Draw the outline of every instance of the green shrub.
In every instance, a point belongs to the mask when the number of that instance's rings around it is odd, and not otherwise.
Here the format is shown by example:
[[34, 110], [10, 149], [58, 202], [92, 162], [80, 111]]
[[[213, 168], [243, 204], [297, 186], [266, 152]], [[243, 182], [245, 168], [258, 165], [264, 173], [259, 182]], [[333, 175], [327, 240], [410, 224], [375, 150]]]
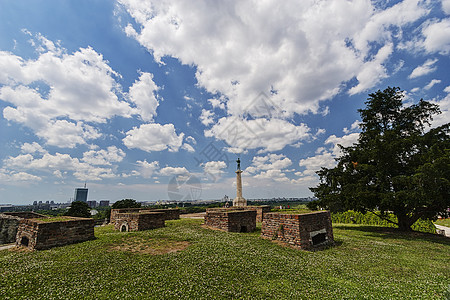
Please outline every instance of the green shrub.
[[123, 199], [119, 201], [116, 201], [112, 206], [113, 209], [130, 208], [140, 208], [142, 204], [133, 199]]
[[[350, 210], [345, 212], [339, 213], [331, 213], [332, 223], [348, 223], [359, 224], [374, 225], [386, 227], [390, 227], [397, 228], [397, 225], [379, 217], [372, 212], [368, 212], [364, 214], [360, 212]], [[412, 229], [416, 231], [431, 233], [436, 233], [436, 229], [432, 222], [433, 221], [420, 219], [412, 225]], [[393, 222], [397, 222], [396, 216], [392, 214], [387, 214], [388, 219]]]
[[66, 216], [79, 217], [89, 218], [91, 217], [90, 213], [90, 209], [87, 203], [82, 201], [73, 201], [70, 207], [65, 214]]

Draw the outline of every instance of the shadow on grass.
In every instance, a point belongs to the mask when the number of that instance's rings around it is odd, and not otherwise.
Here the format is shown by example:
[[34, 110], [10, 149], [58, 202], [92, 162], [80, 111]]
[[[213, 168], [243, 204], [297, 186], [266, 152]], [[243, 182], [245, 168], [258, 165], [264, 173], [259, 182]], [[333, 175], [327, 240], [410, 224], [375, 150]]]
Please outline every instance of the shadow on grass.
[[416, 241], [418, 240], [421, 241], [431, 242], [450, 246], [450, 238], [440, 235], [435, 234], [412, 231], [409, 232], [401, 231], [397, 228], [376, 226], [363, 225], [343, 224], [339, 224], [332, 227], [340, 230], [357, 231], [364, 232], [374, 237], [379, 237], [385, 239], [398, 239]]

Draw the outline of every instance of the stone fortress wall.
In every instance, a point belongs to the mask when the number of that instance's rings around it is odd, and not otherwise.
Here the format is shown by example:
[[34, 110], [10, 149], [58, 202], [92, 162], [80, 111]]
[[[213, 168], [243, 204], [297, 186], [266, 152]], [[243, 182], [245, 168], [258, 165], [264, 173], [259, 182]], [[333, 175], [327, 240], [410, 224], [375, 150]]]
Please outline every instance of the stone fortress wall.
[[261, 236], [264, 238], [281, 241], [306, 250], [311, 250], [335, 243], [334, 241], [330, 211], [322, 211], [318, 212], [299, 214], [266, 213], [262, 223]]
[[115, 214], [114, 229], [120, 231], [124, 232], [133, 231], [139, 231], [151, 229], [164, 227], [167, 214], [164, 212], [156, 212], [145, 211], [141, 212], [135, 212], [117, 213]]
[[207, 211], [205, 218], [205, 225], [214, 228], [220, 229], [229, 232], [253, 232], [256, 228], [256, 217], [257, 213], [256, 210], [230, 209], [213, 209]]
[[253, 210], [257, 212], [256, 217], [256, 222], [262, 222], [264, 214], [271, 211], [271, 207], [268, 205], [263, 205], [259, 206], [242, 206], [238, 207], [236, 206], [225, 208], [226, 207], [216, 208], [207, 208], [206, 211], [208, 215], [208, 212], [217, 211], [227, 211], [248, 210]]
[[111, 209], [110, 220], [110, 224], [115, 224], [116, 220], [118, 214], [123, 213], [134, 213], [153, 212], [163, 212], [165, 217], [165, 220], [175, 220], [180, 218], [180, 210], [178, 209], [162, 209], [140, 208], [123, 208], [121, 209]]
[[16, 240], [17, 230], [19, 226], [20, 220], [24, 219], [37, 218], [46, 218], [47, 216], [32, 212], [5, 212], [0, 214], [0, 245], [3, 244], [15, 243]]
[[53, 218], [45, 219], [22, 219], [19, 224], [16, 239], [16, 245], [38, 250], [47, 249], [58, 246], [62, 246], [85, 241], [95, 239], [94, 232], [94, 219], [86, 218], [66, 217], [58, 218], [54, 218], [55, 221], [51, 221]]

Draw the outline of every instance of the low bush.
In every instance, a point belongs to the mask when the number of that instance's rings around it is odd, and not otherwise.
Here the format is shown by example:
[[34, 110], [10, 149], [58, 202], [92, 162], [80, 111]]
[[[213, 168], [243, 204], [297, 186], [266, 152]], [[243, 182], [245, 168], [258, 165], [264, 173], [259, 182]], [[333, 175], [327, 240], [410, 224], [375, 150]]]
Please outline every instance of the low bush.
[[[355, 211], [349, 210], [349, 211], [338, 213], [331, 213], [332, 223], [338, 223], [374, 225], [386, 227], [392, 227], [397, 228], [398, 226], [391, 222], [398, 222], [396, 216], [392, 214], [387, 214], [386, 216], [388, 220], [383, 219], [371, 212], [363, 213]], [[424, 232], [429, 233], [436, 233], [436, 229], [431, 220], [424, 220], [420, 219], [412, 225], [412, 229], [416, 231]]]

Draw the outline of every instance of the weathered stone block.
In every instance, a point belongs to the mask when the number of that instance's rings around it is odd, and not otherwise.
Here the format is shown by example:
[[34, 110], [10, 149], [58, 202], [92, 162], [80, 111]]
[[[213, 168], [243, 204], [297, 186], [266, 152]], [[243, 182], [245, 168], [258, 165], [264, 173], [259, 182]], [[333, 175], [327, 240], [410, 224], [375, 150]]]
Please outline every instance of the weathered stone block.
[[5, 212], [0, 215], [0, 244], [4, 244], [13, 243], [16, 241], [17, 229], [18, 229], [20, 220], [24, 219], [35, 218], [48, 218], [46, 216], [32, 212]]
[[218, 210], [207, 210], [205, 218], [205, 225], [210, 227], [219, 229], [230, 232], [253, 232], [256, 228], [256, 210], [236, 210], [220, 209]]
[[111, 209], [110, 220], [110, 224], [115, 224], [117, 216], [117, 214], [122, 213], [131, 213], [150, 212], [163, 212], [165, 217], [165, 220], [175, 220], [180, 218], [180, 210], [178, 209], [162, 209], [140, 208], [124, 208], [122, 209]]
[[117, 213], [115, 216], [115, 230], [126, 231], [139, 231], [151, 229], [164, 227], [165, 225], [166, 214], [163, 212], [155, 212], [143, 211], [145, 212], [123, 213]]
[[48, 216], [44, 215], [31, 211], [26, 211], [22, 212], [5, 212], [2, 214], [18, 217], [23, 219], [40, 218], [49, 218]]
[[333, 244], [334, 240], [332, 227], [331, 216], [328, 211], [323, 211], [319, 212], [300, 214], [265, 213], [262, 224], [261, 236], [265, 238], [277, 240], [299, 247], [302, 249], [309, 250], [329, 244]]
[[19, 224], [16, 239], [16, 245], [38, 250], [47, 249], [58, 246], [62, 246], [85, 241], [95, 239], [94, 232], [94, 220], [89, 218], [63, 217], [62, 221], [60, 216], [59, 218], [38, 219], [22, 219]]
[[264, 214], [271, 211], [271, 207], [268, 205], [263, 205], [259, 206], [254, 206], [236, 207], [232, 207], [224, 208], [226, 207], [216, 208], [207, 208], [206, 210], [207, 212], [218, 211], [229, 211], [248, 210], [253, 210], [257, 212], [256, 217], [256, 222], [262, 222]]

